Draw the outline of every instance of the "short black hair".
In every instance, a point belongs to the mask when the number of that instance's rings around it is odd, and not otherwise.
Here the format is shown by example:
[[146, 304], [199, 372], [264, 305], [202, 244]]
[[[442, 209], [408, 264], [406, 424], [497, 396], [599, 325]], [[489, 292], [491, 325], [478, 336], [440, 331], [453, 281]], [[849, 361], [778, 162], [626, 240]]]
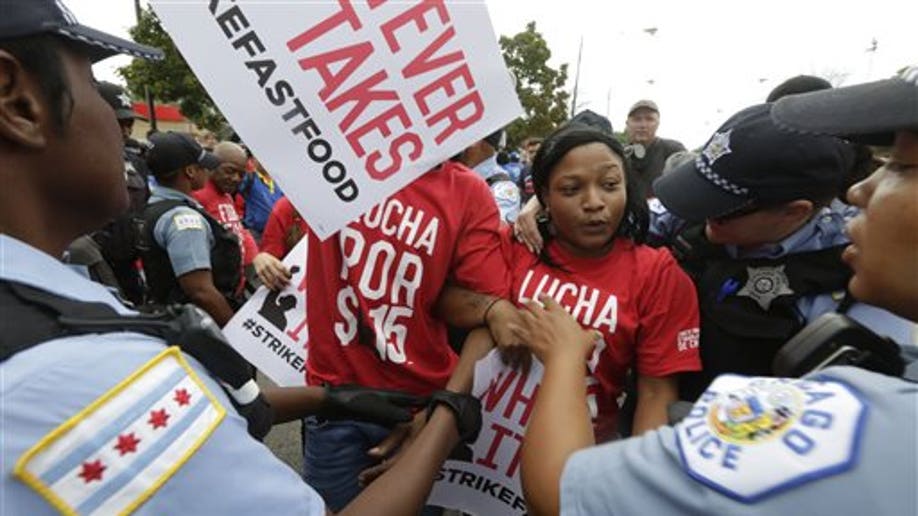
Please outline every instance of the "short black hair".
[[547, 188], [551, 173], [557, 164], [574, 148], [593, 143], [602, 143], [621, 159], [624, 169], [627, 198], [623, 216], [615, 235], [631, 239], [636, 244], [643, 244], [647, 238], [650, 216], [646, 200], [636, 174], [632, 173], [629, 161], [626, 157], [623, 145], [612, 135], [591, 127], [576, 123], [565, 125], [544, 139], [532, 162], [532, 177], [535, 193], [540, 203], [544, 206], [543, 193]]
[[73, 99], [70, 85], [65, 74], [61, 52], [63, 48], [63, 44], [57, 37], [46, 34], [41, 34], [19, 38], [0, 40], [0, 49], [5, 50], [17, 59], [25, 70], [35, 76], [45, 98], [51, 109], [55, 131], [59, 132], [63, 129], [65, 121], [69, 118], [73, 107]]

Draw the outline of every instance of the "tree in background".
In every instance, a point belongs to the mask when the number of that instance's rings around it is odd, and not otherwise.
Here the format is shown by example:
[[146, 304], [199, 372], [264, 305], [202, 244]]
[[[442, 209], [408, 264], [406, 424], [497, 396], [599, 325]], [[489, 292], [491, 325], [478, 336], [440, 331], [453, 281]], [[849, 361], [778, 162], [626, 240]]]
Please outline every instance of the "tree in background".
[[556, 71], [547, 64], [552, 55], [544, 38], [536, 29], [536, 25], [534, 21], [527, 23], [525, 30], [511, 37], [501, 36], [499, 42], [506, 65], [517, 78], [516, 90], [525, 114], [507, 127], [508, 144], [516, 145], [529, 136], [546, 136], [569, 118], [567, 109], [569, 94], [564, 89], [567, 78], [567, 64], [562, 64]]
[[165, 55], [162, 61], [149, 61], [136, 59], [130, 64], [117, 70], [126, 81], [128, 88], [136, 97], [143, 97], [146, 87], [157, 101], [177, 103], [182, 113], [199, 127], [220, 132], [227, 124], [223, 116], [187, 64], [151, 9], [147, 8], [141, 11], [138, 24], [128, 30], [134, 41], [162, 49]]

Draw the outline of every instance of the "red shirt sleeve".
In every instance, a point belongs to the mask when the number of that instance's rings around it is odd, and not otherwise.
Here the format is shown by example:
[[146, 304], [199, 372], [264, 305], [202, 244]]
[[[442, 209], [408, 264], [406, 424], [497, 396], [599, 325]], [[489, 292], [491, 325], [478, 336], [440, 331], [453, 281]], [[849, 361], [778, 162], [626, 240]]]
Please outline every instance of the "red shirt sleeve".
[[[484, 181], [475, 176], [463, 179], [466, 195], [457, 195], [454, 202], [461, 202], [468, 208], [464, 210], [462, 229], [451, 264], [452, 278], [458, 285], [480, 293], [508, 298], [510, 293], [510, 275], [502, 250], [500, 216], [490, 190]], [[452, 166], [461, 166], [453, 162]]]
[[286, 208], [293, 208], [289, 201], [286, 197], [282, 197], [275, 204], [268, 218], [262, 235], [261, 250], [270, 254], [279, 259], [283, 259], [287, 252], [286, 243], [286, 237], [289, 227], [288, 223], [290, 218], [285, 212], [290, 211]]
[[640, 312], [636, 343], [636, 360], [638, 373], [647, 376], [660, 377], [679, 372], [701, 370], [701, 364], [698, 347], [699, 339], [699, 311], [695, 286], [666, 249], [652, 250], [644, 249], [656, 253], [656, 257], [647, 256], [645, 274], [644, 286], [638, 299], [638, 308]]

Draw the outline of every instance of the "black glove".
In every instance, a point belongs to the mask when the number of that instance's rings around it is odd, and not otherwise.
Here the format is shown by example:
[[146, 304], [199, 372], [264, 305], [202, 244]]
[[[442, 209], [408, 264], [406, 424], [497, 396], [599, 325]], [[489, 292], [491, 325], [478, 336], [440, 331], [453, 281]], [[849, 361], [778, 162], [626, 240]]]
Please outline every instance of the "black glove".
[[430, 403], [427, 409], [427, 418], [429, 419], [438, 403], [446, 406], [455, 414], [457, 429], [461, 442], [469, 444], [474, 443], [478, 438], [482, 425], [481, 401], [474, 396], [444, 390], [434, 391], [430, 399]]
[[412, 421], [412, 413], [408, 408], [415, 407], [424, 407], [427, 403], [427, 398], [413, 395], [398, 391], [366, 388], [358, 385], [343, 385], [331, 387], [326, 385], [324, 403], [318, 415], [332, 420], [341, 419], [359, 420], [391, 427], [399, 423], [406, 423]]

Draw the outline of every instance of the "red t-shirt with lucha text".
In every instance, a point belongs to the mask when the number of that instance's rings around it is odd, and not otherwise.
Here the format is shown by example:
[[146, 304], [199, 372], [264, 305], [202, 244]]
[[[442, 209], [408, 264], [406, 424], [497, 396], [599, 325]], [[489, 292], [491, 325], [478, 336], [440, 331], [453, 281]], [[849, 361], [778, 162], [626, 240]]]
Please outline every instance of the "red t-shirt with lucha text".
[[523, 245], [513, 240], [506, 230], [503, 235], [505, 255], [512, 269], [512, 294], [518, 305], [544, 294], [553, 298], [579, 321], [583, 327], [598, 330], [603, 335], [588, 363], [588, 400], [594, 421], [594, 430], [599, 441], [615, 437], [618, 409], [618, 398], [622, 394], [627, 370], [633, 365], [640, 376], [661, 377], [680, 372], [700, 370], [701, 366], [698, 348], [699, 314], [694, 285], [668, 251], [635, 244], [629, 239], [618, 238], [608, 254], [595, 258], [575, 257], [556, 241], [548, 242], [547, 251], [552, 265], [542, 262]]
[[448, 345], [446, 324], [434, 318], [434, 305], [447, 279], [463, 287], [486, 294], [506, 297], [509, 292], [509, 275], [502, 254], [498, 211], [487, 184], [470, 169], [456, 163], [448, 163], [428, 172], [322, 243], [310, 230], [308, 243], [309, 341], [307, 376], [309, 384], [334, 384], [357, 383], [368, 387], [396, 389], [423, 395], [444, 387], [459, 357]]

